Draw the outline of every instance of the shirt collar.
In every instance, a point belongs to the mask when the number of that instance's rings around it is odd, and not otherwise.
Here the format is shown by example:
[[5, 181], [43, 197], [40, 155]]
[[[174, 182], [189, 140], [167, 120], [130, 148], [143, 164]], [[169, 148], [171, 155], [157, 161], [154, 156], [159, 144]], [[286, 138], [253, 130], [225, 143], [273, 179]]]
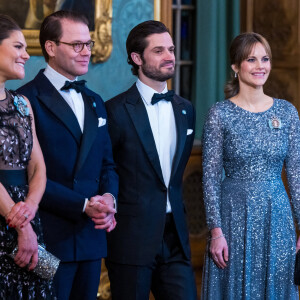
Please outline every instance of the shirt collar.
[[[151, 101], [154, 93], [156, 93], [158, 92], [149, 86], [145, 84], [139, 79], [137, 79], [136, 85], [139, 92], [142, 98], [146, 103], [147, 105], [151, 105]], [[166, 83], [164, 89], [161, 93], [165, 93], [168, 92], [167, 85]]]
[[[67, 81], [72, 81], [55, 70], [47, 64], [47, 65], [44, 71], [44, 75], [46, 76], [56, 89], [60, 91], [60, 90], [64, 85], [66, 80]], [[77, 77], [76, 77], [74, 81], [77, 80]]]

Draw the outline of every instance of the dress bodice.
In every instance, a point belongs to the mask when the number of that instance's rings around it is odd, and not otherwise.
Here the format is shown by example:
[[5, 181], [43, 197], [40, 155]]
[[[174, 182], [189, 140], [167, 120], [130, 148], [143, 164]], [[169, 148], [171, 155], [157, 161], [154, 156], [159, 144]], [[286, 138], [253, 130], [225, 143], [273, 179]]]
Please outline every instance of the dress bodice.
[[226, 177], [235, 180], [241, 180], [250, 184], [255, 182], [281, 180], [282, 166], [285, 164], [293, 204], [298, 210], [295, 217], [300, 221], [300, 143], [300, 123], [297, 111], [293, 105], [287, 101], [275, 98], [272, 107], [263, 112], [253, 113], [243, 109], [229, 100], [219, 102], [210, 109], [204, 128], [203, 141], [203, 164], [204, 200], [206, 204], [208, 223], [210, 229], [219, 224], [219, 216], [223, 170]]
[[31, 127], [31, 118], [24, 98], [12, 91], [6, 91], [6, 97], [4, 100], [0, 100], [0, 169], [4, 169], [8, 170], [13, 169], [24, 169], [28, 164], [32, 150], [33, 142]]

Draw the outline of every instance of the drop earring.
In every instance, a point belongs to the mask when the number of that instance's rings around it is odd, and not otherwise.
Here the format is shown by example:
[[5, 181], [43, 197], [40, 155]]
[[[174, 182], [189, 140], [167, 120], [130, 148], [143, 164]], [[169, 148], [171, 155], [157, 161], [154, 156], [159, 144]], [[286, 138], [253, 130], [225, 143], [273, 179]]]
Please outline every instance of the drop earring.
[[236, 71], [234, 77], [237, 78], [237, 74]]

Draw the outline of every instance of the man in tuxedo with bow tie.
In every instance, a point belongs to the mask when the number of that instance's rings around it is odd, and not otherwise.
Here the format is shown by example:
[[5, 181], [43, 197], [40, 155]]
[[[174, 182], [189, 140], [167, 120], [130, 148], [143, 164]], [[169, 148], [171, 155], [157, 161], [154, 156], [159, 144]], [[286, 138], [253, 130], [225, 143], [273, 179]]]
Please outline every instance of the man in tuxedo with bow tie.
[[42, 23], [40, 33], [40, 43], [47, 65], [32, 81], [19, 89], [20, 93], [26, 95], [30, 100], [34, 112], [38, 138], [43, 152], [47, 169], [47, 183], [46, 190], [40, 205], [40, 212], [44, 233], [45, 242], [48, 250], [62, 260], [54, 279], [54, 284], [58, 300], [77, 299], [83, 300], [95, 299], [97, 294], [101, 267], [101, 258], [106, 256], [106, 232], [113, 230], [116, 224], [114, 217], [115, 211], [114, 207], [118, 189], [118, 178], [112, 156], [112, 150], [106, 122], [106, 113], [104, 103], [100, 97], [86, 87], [84, 81], [77, 81], [77, 76], [87, 73], [93, 42], [90, 37], [88, 24], [84, 16], [71, 12], [59, 11], [47, 17]]
[[132, 67], [132, 71], [138, 78], [136, 83], [128, 90], [105, 103], [108, 116], [108, 125], [113, 148], [113, 154], [119, 176], [119, 197], [116, 218], [118, 224], [115, 230], [108, 234], [108, 255], [106, 262], [111, 283], [112, 300], [148, 300], [151, 289], [156, 300], [196, 300], [195, 281], [190, 259], [189, 235], [186, 220], [186, 214], [182, 194], [182, 183], [183, 173], [192, 149], [194, 137], [195, 113], [191, 103], [168, 90], [166, 80], [174, 75], [175, 62], [173, 41], [165, 25], [156, 21], [145, 21], [131, 30], [126, 42], [128, 62]]

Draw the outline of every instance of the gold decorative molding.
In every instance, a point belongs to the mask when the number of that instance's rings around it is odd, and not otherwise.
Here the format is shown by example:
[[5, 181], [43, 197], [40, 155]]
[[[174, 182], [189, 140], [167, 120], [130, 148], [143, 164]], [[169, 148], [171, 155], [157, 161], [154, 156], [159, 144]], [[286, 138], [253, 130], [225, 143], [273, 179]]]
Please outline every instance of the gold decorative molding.
[[92, 51], [92, 62], [94, 63], [103, 62], [107, 60], [110, 56], [112, 51], [113, 46], [112, 41], [112, 0], [95, 0], [95, 31], [91, 33], [92, 37], [95, 41], [95, 45]]
[[109, 279], [107, 270], [104, 265], [104, 260], [102, 260], [102, 267], [100, 279], [100, 283], [98, 288], [97, 299], [98, 300], [111, 300], [110, 282]]
[[161, 0], [154, 0], [154, 20], [159, 21], [161, 21]]
[[[112, 41], [112, 0], [95, 0], [95, 30], [91, 32], [91, 36], [96, 42], [94, 47], [92, 51], [92, 63], [105, 62], [110, 56], [113, 48]], [[29, 54], [37, 56], [42, 55], [42, 53], [39, 42], [39, 30], [31, 29], [24, 29], [22, 31], [25, 37], [28, 46], [27, 49]]]
[[33, 55], [38, 56], [42, 55], [42, 52], [39, 41], [39, 30], [35, 30], [27, 29], [22, 31], [25, 37], [27, 44], [27, 50], [30, 55]]

